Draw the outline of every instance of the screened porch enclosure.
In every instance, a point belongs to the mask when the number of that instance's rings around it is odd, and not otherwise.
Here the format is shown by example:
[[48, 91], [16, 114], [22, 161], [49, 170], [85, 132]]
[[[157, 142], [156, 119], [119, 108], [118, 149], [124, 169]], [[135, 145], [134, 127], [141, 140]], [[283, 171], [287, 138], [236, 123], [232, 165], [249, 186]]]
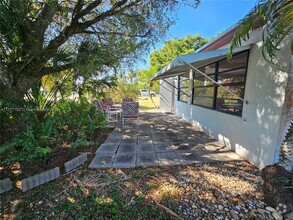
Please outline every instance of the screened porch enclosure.
[[[176, 89], [178, 100], [179, 101], [209, 109], [240, 116], [242, 115], [243, 103], [245, 91], [245, 86], [247, 67], [249, 55], [249, 46], [235, 49], [232, 60], [227, 60], [226, 55], [228, 49], [196, 53], [179, 56], [153, 77], [153, 80], [174, 77], [177, 81], [174, 86]], [[196, 67], [193, 69], [189, 66]]]

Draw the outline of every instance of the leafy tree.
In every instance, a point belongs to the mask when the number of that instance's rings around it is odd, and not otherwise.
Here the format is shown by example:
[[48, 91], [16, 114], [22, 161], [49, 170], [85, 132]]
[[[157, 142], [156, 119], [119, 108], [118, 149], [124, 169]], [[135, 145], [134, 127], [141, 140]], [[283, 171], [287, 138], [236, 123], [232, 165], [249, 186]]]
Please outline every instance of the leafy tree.
[[[208, 39], [205, 39], [199, 35], [192, 36], [187, 36], [180, 39], [175, 39], [166, 41], [163, 47], [151, 53], [150, 58], [150, 68], [146, 70], [138, 70], [139, 88], [148, 88], [150, 84], [151, 79], [154, 74], [165, 66], [179, 55], [182, 54], [187, 54], [193, 52], [208, 42]], [[159, 89], [159, 84], [154, 81], [152, 89], [158, 91]]]
[[231, 43], [229, 55], [231, 58], [233, 48], [241, 45], [241, 41], [249, 38], [249, 34], [253, 29], [255, 22], [260, 22], [265, 24], [265, 30], [263, 34], [263, 39], [264, 43], [263, 52], [264, 58], [272, 61], [275, 56], [279, 46], [282, 41], [285, 37], [290, 36], [291, 42], [291, 53], [293, 53], [293, 47], [292, 34], [293, 22], [292, 24], [293, 16], [293, 2], [290, 0], [258, 0], [256, 6], [239, 22], [237, 31], [236, 32]]
[[193, 52], [208, 42], [208, 40], [203, 38], [199, 35], [191, 36], [188, 35], [187, 37], [181, 39], [177, 39], [166, 41], [164, 46], [150, 55], [150, 61], [151, 67], [156, 69], [156, 71], [160, 70], [179, 55], [183, 54], [187, 54]]
[[137, 80], [130, 80], [130, 78], [125, 76], [124, 77], [120, 77], [118, 78], [116, 87], [112, 89], [109, 89], [112, 91], [108, 93], [115, 103], [121, 103], [121, 100], [124, 98], [132, 98], [133, 100], [137, 100], [138, 94], [139, 96], [138, 85], [136, 81]]
[[[148, 88], [150, 84], [150, 81], [152, 77], [157, 71], [157, 69], [156, 68], [151, 66], [149, 69], [143, 70], [137, 70], [139, 86], [138, 84], [139, 89]], [[158, 91], [159, 90], [159, 86], [156, 82], [152, 88], [152, 90]]]
[[32, 85], [40, 80], [43, 76], [54, 73], [59, 73], [65, 70], [75, 69], [75, 74], [89, 78], [101, 71], [107, 71], [110, 66], [118, 66], [122, 61], [134, 59], [151, 45], [163, 37], [170, 26], [174, 22], [176, 9], [181, 4], [191, 2], [192, 6], [197, 6], [199, 0], [184, 0], [180, 1], [174, 0], [155, 1], [149, 0], [110, 0], [106, 1], [96, 0], [89, 1], [79, 0], [73, 1], [67, 0], [63, 1], [53, 0], [42, 1], [28, 0], [19, 1], [15, 0], [0, 0], [0, 48], [1, 52], [0, 61], [0, 98], [12, 97], [20, 100]]
[[80, 98], [86, 94], [84, 94], [85, 92], [88, 94], [92, 97], [96, 97], [96, 98], [103, 95], [103, 91], [113, 87], [117, 85], [116, 80], [118, 79], [114, 76], [106, 76], [102, 78], [91, 78], [87, 80], [83, 80], [79, 83], [75, 83], [74, 86], [76, 92], [78, 93], [79, 97]]

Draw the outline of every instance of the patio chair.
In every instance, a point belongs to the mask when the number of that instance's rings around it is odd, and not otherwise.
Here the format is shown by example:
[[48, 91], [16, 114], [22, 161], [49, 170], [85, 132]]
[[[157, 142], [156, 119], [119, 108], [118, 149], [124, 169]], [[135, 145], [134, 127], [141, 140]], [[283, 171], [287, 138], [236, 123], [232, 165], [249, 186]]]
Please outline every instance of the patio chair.
[[107, 103], [111, 108], [112, 111], [120, 111], [121, 110], [121, 106], [118, 104], [115, 105], [113, 99], [112, 98], [108, 98]]
[[113, 117], [111, 116], [115, 116], [116, 120], [118, 119], [118, 115], [121, 113], [119, 111], [111, 109], [111, 107], [107, 105], [106, 105], [102, 102], [100, 100], [96, 100], [96, 102], [101, 112], [102, 111], [104, 113], [108, 121], [109, 120]]
[[138, 120], [139, 110], [139, 103], [137, 102], [123, 102], [122, 105], [122, 127], [124, 127], [125, 121], [126, 120]]
[[102, 105], [108, 105], [108, 103], [106, 99], [102, 98], [100, 101]]
[[114, 102], [112, 98], [108, 98], [108, 103], [110, 106], [114, 105]]
[[123, 97], [122, 102], [133, 102], [133, 99], [131, 98], [124, 98]]

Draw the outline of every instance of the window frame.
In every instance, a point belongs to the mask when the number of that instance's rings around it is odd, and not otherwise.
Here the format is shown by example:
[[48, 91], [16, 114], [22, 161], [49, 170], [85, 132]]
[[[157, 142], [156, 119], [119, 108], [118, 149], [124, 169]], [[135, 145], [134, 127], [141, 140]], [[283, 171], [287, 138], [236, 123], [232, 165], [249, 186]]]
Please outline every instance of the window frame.
[[[192, 97], [191, 104], [197, 106], [224, 113], [238, 116], [242, 117], [243, 107], [243, 103], [242, 101], [241, 109], [240, 113], [226, 110], [222, 110], [217, 108], [218, 88], [222, 88], [220, 86], [215, 83], [210, 84], [212, 85], [202, 86], [194, 86], [194, 80], [200, 77], [195, 77], [195, 73], [193, 73], [192, 93]], [[207, 74], [210, 75], [215, 75], [214, 79], [217, 83], [218, 82], [218, 78], [220, 74], [225, 73], [230, 71], [234, 71], [240, 69], [245, 69], [244, 77], [244, 81], [242, 82], [237, 82], [233, 83], [221, 84], [225, 87], [234, 86], [239, 86], [239, 87], [243, 86], [243, 95], [244, 97], [246, 86], [247, 72], [249, 60], [250, 50], [246, 50], [240, 52], [233, 55], [234, 56], [244, 53], [247, 53], [246, 61], [246, 65], [237, 68], [233, 68], [219, 72], [220, 61], [224, 61], [228, 58], [224, 58], [219, 60], [215, 62], [212, 62], [203, 66], [202, 66], [197, 69], [203, 68], [207, 66], [215, 64], [215, 73], [213, 74]], [[194, 92], [196, 88], [209, 88], [207, 87], [212, 87], [214, 88], [214, 92], [212, 97], [213, 99], [213, 103], [211, 107], [195, 103], [194, 102], [195, 97], [200, 97], [200, 95], [195, 95]], [[236, 97], [235, 100], [239, 100]]]
[[[183, 102], [184, 103], [188, 103], [189, 94], [184, 94], [184, 93], [182, 94], [187, 96], [187, 101], [181, 100], [180, 101], [181, 96], [180, 93], [182, 93], [181, 89], [187, 89], [189, 92], [189, 88], [190, 80], [188, 76], [186, 79], [180, 80], [181, 76], [182, 76], [187, 73], [183, 73], [185, 74], [178, 75], [178, 84], [177, 86], [178, 90], [177, 97], [177, 101]], [[180, 84], [181, 82], [185, 82], [183, 81], [188, 81], [188, 86], [181, 87]]]

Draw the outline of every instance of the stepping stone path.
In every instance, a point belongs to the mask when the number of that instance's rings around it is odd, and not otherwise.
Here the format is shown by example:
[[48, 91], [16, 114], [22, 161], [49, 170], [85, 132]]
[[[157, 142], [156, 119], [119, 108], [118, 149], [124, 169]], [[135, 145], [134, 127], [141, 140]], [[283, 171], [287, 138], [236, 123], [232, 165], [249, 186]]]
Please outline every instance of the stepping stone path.
[[213, 139], [203, 132], [199, 131], [193, 126], [177, 116], [163, 113], [141, 113], [138, 122], [133, 121], [131, 122], [127, 121], [124, 128], [121, 127], [121, 123], [118, 123], [106, 141], [97, 149], [95, 157], [90, 164], [88, 168], [131, 168], [145, 166], [163, 166], [186, 165], [197, 163], [229, 161], [241, 161], [245, 159], [229, 149], [219, 142]]

